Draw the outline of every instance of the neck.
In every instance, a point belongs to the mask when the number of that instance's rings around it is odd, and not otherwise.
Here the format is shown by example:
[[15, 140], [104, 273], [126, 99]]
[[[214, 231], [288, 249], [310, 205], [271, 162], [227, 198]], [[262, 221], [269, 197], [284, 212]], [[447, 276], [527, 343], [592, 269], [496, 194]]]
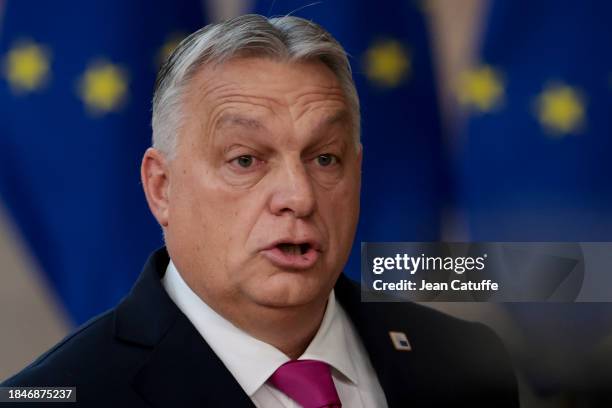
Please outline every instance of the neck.
[[260, 306], [246, 313], [244, 308], [238, 308], [237, 313], [232, 313], [232, 310], [225, 310], [220, 313], [232, 323], [254, 337], [275, 347], [292, 359], [296, 359], [303, 354], [319, 329], [326, 309], [327, 297], [321, 301], [313, 302], [313, 304], [284, 308]]

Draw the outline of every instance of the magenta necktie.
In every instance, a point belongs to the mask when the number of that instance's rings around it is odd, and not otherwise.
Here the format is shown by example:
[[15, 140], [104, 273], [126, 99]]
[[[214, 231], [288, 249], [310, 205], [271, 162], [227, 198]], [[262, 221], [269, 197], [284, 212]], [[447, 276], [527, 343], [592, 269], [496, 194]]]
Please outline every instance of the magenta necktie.
[[279, 367], [268, 380], [275, 387], [305, 408], [341, 408], [341, 403], [333, 382], [329, 365], [323, 362], [312, 360], [295, 360], [286, 363]]

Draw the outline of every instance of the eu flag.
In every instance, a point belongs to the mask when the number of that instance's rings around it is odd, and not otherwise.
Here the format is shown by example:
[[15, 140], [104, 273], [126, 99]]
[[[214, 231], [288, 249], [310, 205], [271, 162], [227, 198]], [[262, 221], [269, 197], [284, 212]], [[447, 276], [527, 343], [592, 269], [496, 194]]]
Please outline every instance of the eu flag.
[[360, 241], [436, 241], [440, 236], [440, 214], [444, 205], [445, 166], [440, 122], [428, 35], [426, 30], [424, 11], [418, 8], [419, 2], [384, 0], [374, 3], [362, 0], [338, 0], [312, 3], [304, 0], [281, 1], [259, 0], [255, 11], [268, 16], [294, 15], [312, 20], [325, 28], [341, 43], [348, 53], [361, 103], [362, 119], [362, 142], [364, 149], [360, 224], [351, 256], [345, 272], [354, 279], [359, 279], [360, 273]]
[[57, 292], [74, 323], [79, 323], [117, 302], [131, 286], [149, 252], [162, 243], [161, 232], [146, 206], [139, 180], [139, 165], [142, 154], [150, 142], [150, 105], [156, 69], [180, 38], [203, 25], [204, 16], [200, 0], [169, 1], [165, 0], [133, 1], [108, 0], [88, 1], [64, 0], [57, 1], [9, 0], [6, 5], [0, 42], [1, 79], [0, 90], [0, 197], [45, 274], [48, 282]]
[[468, 127], [466, 143], [460, 165], [461, 204], [466, 213], [472, 238], [478, 240], [608, 241], [612, 239], [612, 186], [609, 181], [611, 173], [612, 129], [612, 54], [608, 52], [612, 35], [612, 3], [597, 1], [545, 0], [526, 4], [518, 2], [493, 1], [478, 66], [464, 76], [461, 96], [465, 106], [474, 112]]
[[[609, 156], [612, 151], [612, 55], [609, 51], [612, 37], [612, 3], [599, 1], [544, 0], [535, 2], [493, 1], [480, 53], [480, 62], [462, 76], [459, 98], [471, 114], [457, 171], [461, 204], [473, 241], [610, 241], [612, 237], [612, 161]], [[597, 354], [612, 325], [612, 308], [607, 304], [515, 304], [508, 307], [525, 336], [527, 347], [521, 351], [520, 361], [529, 379], [542, 391], [578, 389], [600, 381], [592, 366], [611, 357]]]

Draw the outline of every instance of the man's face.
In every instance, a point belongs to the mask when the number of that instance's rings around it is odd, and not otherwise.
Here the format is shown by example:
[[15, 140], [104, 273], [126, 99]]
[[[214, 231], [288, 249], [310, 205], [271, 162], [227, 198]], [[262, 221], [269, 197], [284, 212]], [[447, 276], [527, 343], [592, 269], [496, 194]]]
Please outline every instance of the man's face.
[[327, 297], [346, 261], [353, 241], [359, 210], [361, 147], [356, 148], [351, 132], [352, 126], [348, 104], [334, 74], [320, 62], [285, 63], [259, 58], [239, 58], [216, 67], [205, 67], [193, 78], [183, 106], [185, 119], [179, 135], [176, 156], [168, 165], [168, 216], [165, 230], [167, 246], [173, 260], [192, 288], [207, 301], [214, 305], [231, 303], [236, 306], [256, 305], [271, 307], [301, 306]]

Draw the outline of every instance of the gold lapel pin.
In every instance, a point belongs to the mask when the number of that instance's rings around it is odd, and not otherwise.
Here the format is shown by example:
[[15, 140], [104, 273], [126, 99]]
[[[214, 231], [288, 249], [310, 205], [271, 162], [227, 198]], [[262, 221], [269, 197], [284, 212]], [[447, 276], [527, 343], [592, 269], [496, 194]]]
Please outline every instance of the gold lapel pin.
[[401, 332], [389, 331], [389, 335], [393, 344], [396, 350], [401, 351], [411, 351], [412, 349], [411, 345], [405, 333]]

